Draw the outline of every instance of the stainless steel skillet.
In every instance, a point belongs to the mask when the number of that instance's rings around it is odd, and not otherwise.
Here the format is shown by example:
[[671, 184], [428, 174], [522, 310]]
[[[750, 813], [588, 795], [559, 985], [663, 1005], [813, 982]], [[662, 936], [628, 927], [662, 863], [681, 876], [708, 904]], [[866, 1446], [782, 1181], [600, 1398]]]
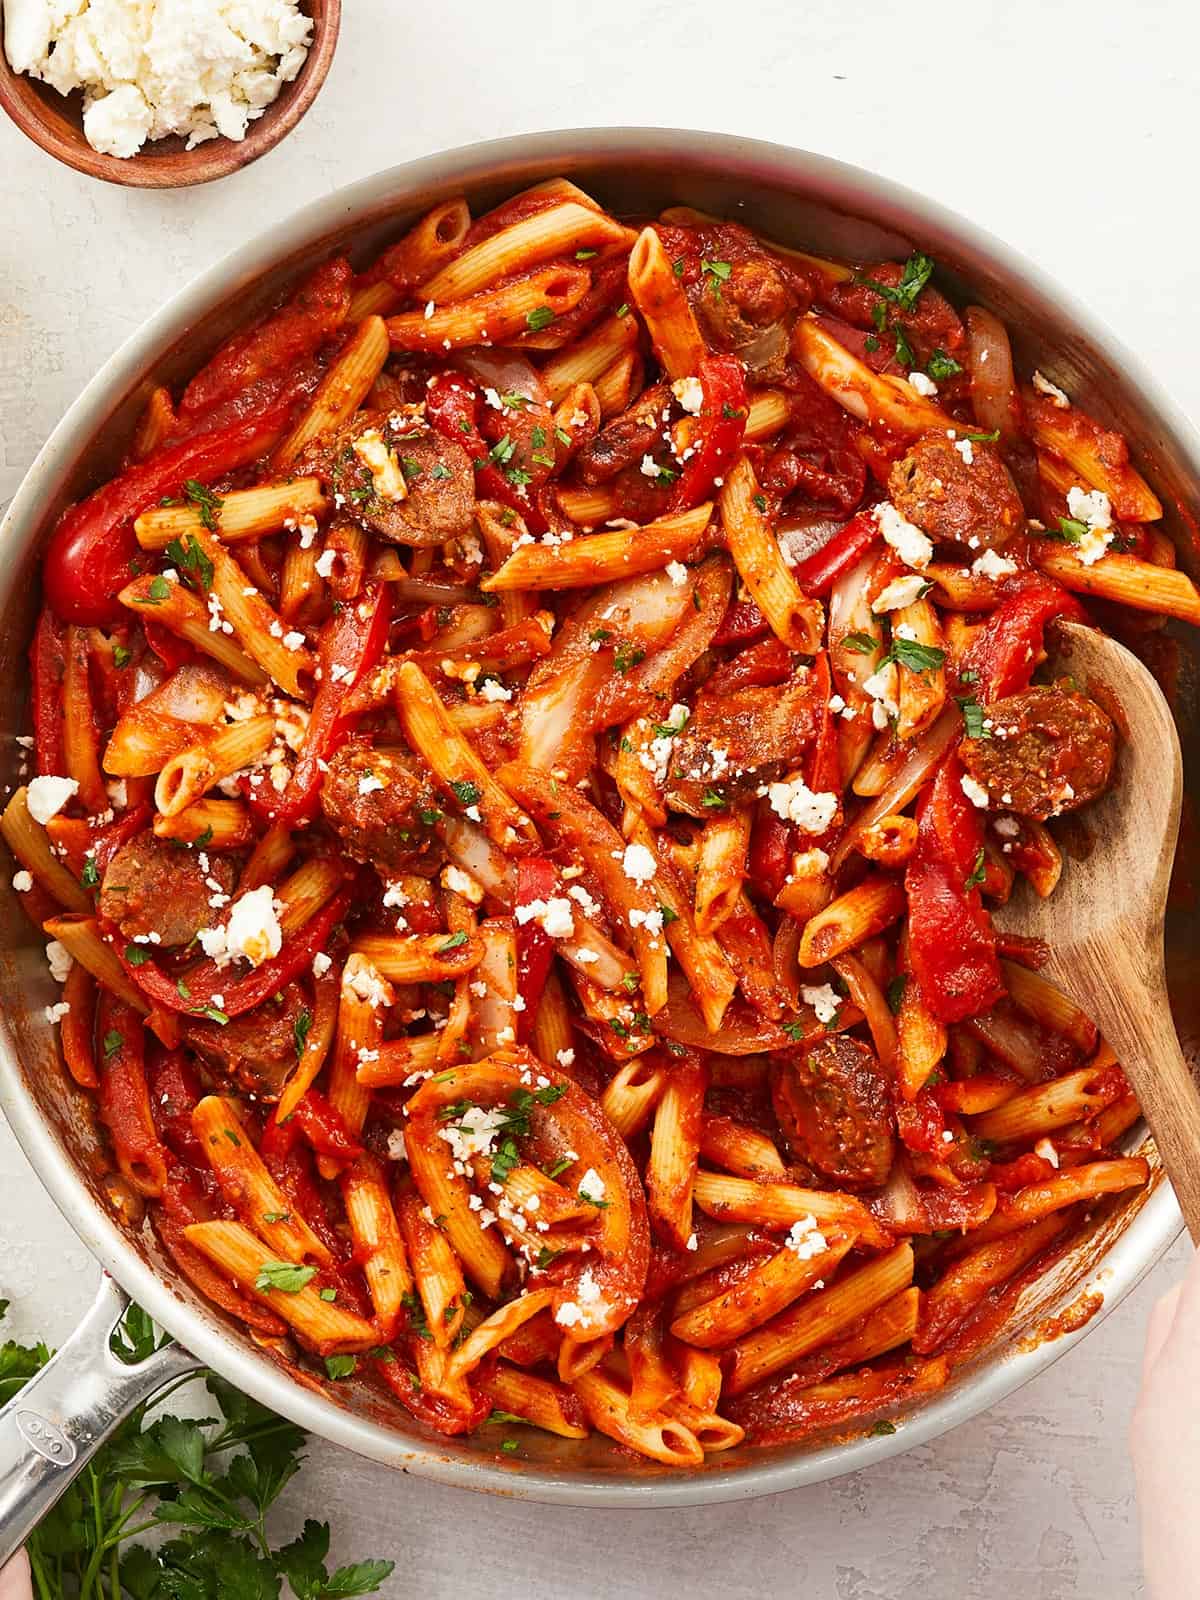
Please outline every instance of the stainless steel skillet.
[[[1040, 368], [1123, 432], [1164, 503], [1184, 562], [1195, 570], [1200, 519], [1200, 444], [1152, 375], [1036, 267], [975, 226], [896, 185], [831, 160], [769, 144], [697, 131], [624, 129], [542, 133], [442, 153], [377, 175], [319, 201], [252, 241], [182, 291], [107, 363], [45, 443], [0, 528], [0, 779], [14, 777], [27, 690], [25, 652], [35, 613], [39, 552], [59, 510], [114, 469], [152, 384], [188, 376], [218, 341], [279, 294], [315, 255], [348, 246], [364, 260], [436, 200], [464, 191], [476, 209], [555, 172], [569, 174], [618, 212], [653, 212], [668, 204], [688, 204], [745, 221], [780, 240], [851, 258], [904, 255], [915, 245], [933, 255], [953, 292], [996, 309], [1012, 330], [1021, 363]], [[819, 1440], [778, 1450], [729, 1452], [689, 1475], [630, 1465], [601, 1440], [531, 1439], [524, 1461], [496, 1460], [486, 1440], [447, 1440], [427, 1433], [351, 1381], [327, 1396], [300, 1386], [176, 1275], [148, 1232], [118, 1220], [105, 1194], [101, 1150], [86, 1097], [66, 1082], [43, 1007], [56, 996], [37, 940], [6, 883], [0, 883], [0, 1104], [41, 1181], [90, 1251], [180, 1344], [130, 1373], [107, 1356], [107, 1334], [122, 1302], [110, 1285], [55, 1364], [0, 1417], [0, 1560], [21, 1539], [32, 1509], [45, 1510], [122, 1411], [188, 1366], [185, 1351], [300, 1425], [361, 1454], [448, 1484], [567, 1504], [630, 1507], [698, 1504], [769, 1494], [856, 1470], [933, 1438], [997, 1401], [1063, 1354], [1134, 1286], [1180, 1230], [1180, 1215], [1165, 1180], [1105, 1211], [1062, 1263], [1027, 1293], [1007, 1328], [945, 1390], [901, 1418], [893, 1436]], [[1200, 1054], [1199, 914], [1184, 871], [1166, 929], [1173, 1012], [1189, 1060]], [[1185, 639], [1181, 643], [1178, 710], [1188, 779], [1200, 769], [1199, 675]], [[1101, 1310], [1087, 1324], [1049, 1340], [1035, 1329], [1086, 1291], [1101, 1296]]]

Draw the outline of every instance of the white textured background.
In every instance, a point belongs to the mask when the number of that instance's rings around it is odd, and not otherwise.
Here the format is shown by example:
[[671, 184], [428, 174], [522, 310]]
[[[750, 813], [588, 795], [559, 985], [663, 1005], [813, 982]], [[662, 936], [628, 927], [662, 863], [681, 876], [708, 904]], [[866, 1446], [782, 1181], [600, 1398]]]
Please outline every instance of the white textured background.
[[[1150, 0], [1118, 12], [1089, 0], [689, 0], [606, 0], [545, 5], [347, 0], [340, 49], [321, 99], [284, 146], [241, 175], [211, 188], [158, 196], [97, 185], [49, 162], [5, 123], [0, 139], [0, 502], [9, 498], [42, 439], [94, 369], [168, 294], [251, 232], [351, 179], [436, 148], [512, 132], [575, 125], [658, 124], [724, 129], [820, 150], [904, 181], [989, 227], [1062, 279], [1157, 367], [1181, 403], [1200, 419], [1200, 373], [1195, 358], [1200, 293], [1194, 189], [1198, 25], [1193, 0]], [[650, 1595], [668, 1587], [705, 1598], [735, 1591], [837, 1600], [1126, 1600], [1140, 1589], [1126, 1434], [1148, 1308], [1183, 1266], [1182, 1246], [1074, 1355], [983, 1418], [865, 1475], [747, 1505], [666, 1513], [575, 1512], [475, 1498], [396, 1475], [320, 1444], [292, 1497], [332, 1519], [338, 1556], [394, 1556], [393, 1598], [417, 1587], [431, 1600], [473, 1592], [589, 1600]], [[62, 1338], [92, 1290], [93, 1268], [0, 1127], [0, 1292], [13, 1298], [16, 1330]]]

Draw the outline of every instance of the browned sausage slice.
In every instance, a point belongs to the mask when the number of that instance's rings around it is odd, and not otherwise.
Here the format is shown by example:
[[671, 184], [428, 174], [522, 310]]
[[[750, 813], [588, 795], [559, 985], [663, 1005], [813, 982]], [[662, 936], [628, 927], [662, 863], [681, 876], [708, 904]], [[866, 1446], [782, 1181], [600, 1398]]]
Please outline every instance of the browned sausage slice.
[[794, 1158], [810, 1166], [835, 1183], [852, 1188], [872, 1187], [886, 1183], [895, 1154], [895, 1140], [886, 1084], [873, 1051], [863, 1043], [844, 1035], [834, 1035], [808, 1048], [771, 1057], [771, 1085], [775, 1114]]
[[666, 797], [672, 808], [703, 818], [713, 816], [718, 801], [732, 805], [794, 766], [816, 736], [817, 726], [814, 687], [811, 677], [798, 675], [785, 686], [750, 686], [697, 706], [695, 714], [675, 741], [668, 766]]
[[1025, 513], [1016, 486], [1002, 459], [991, 445], [966, 439], [954, 441], [944, 433], [931, 432], [922, 436], [892, 468], [888, 486], [893, 503], [905, 518], [923, 530], [935, 543], [950, 542], [978, 550], [1004, 546], [1025, 523]]
[[[417, 413], [362, 412], [343, 427], [321, 436], [302, 453], [294, 470], [318, 474], [334, 496], [340, 513], [353, 519], [388, 542], [416, 546], [437, 546], [469, 530], [476, 506], [473, 465], [466, 451], [457, 442], [434, 434]], [[398, 499], [384, 477], [373, 472], [369, 460], [380, 447], [393, 455], [404, 479]]]
[[358, 744], [349, 744], [333, 756], [325, 776], [321, 799], [325, 818], [340, 836], [344, 847], [353, 857], [376, 867], [383, 874], [415, 873], [430, 877], [445, 857], [431, 826], [440, 801], [431, 789], [421, 783], [396, 756]]
[[997, 702], [986, 710], [989, 737], [963, 739], [959, 754], [971, 777], [987, 790], [991, 804], [1040, 820], [1078, 808], [1101, 795], [1110, 783], [1115, 751], [1115, 727], [1106, 712], [1091, 699], [1063, 684], [1035, 687]]
[[187, 1022], [183, 1029], [186, 1042], [223, 1075], [251, 1093], [275, 1101], [297, 1061], [296, 1024], [307, 1005], [302, 990], [293, 982], [278, 996], [223, 1025], [210, 1022]]
[[[209, 927], [224, 920], [223, 905], [235, 875], [232, 863], [222, 856], [179, 846], [159, 839], [147, 830], [117, 851], [110, 862], [101, 887], [99, 903], [100, 915], [117, 924], [125, 938], [168, 947], [187, 945], [200, 927]], [[215, 909], [209, 902], [215, 897], [219, 903]]]

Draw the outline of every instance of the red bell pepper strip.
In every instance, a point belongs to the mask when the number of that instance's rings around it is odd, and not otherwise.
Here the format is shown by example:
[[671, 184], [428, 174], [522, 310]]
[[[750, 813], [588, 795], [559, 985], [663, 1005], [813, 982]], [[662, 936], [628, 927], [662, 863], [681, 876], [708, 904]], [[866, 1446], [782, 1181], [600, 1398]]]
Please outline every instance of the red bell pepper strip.
[[352, 1135], [342, 1115], [323, 1094], [310, 1088], [299, 1101], [287, 1120], [294, 1119], [310, 1145], [317, 1154], [330, 1156], [345, 1161], [352, 1161], [363, 1153], [363, 1147]]
[[995, 933], [977, 887], [970, 883], [984, 845], [981, 815], [961, 791], [962, 766], [954, 752], [949, 754], [917, 808], [918, 842], [906, 871], [905, 886], [909, 907], [910, 963], [930, 1010], [943, 1022], [956, 1022], [989, 1008], [1003, 993]]
[[756, 808], [748, 856], [748, 876], [751, 882], [762, 886], [773, 902], [782, 889], [792, 865], [794, 825], [778, 816], [764, 798]]
[[245, 977], [231, 978], [228, 970], [219, 969], [214, 962], [206, 961], [188, 974], [185, 984], [187, 995], [181, 994], [176, 981], [166, 975], [153, 959], [135, 967], [126, 960], [124, 941], [110, 935], [108, 941], [130, 978], [155, 1004], [169, 1011], [199, 1018], [213, 1005], [213, 994], [222, 995], [221, 1011], [228, 1019], [251, 1010], [311, 966], [314, 955], [323, 949], [329, 935], [353, 902], [353, 887], [343, 887], [303, 928], [285, 942], [278, 955], [261, 964]]
[[175, 672], [180, 667], [196, 659], [196, 652], [193, 646], [150, 617], [146, 616], [141, 619], [147, 645], [162, 664], [168, 674]]
[[751, 601], [731, 601], [722, 620], [711, 642], [714, 647], [735, 643], [745, 643], [762, 637], [770, 631], [770, 626], [756, 604]]
[[261, 457], [281, 434], [293, 401], [280, 399], [263, 412], [218, 431], [197, 435], [130, 468], [63, 513], [50, 542], [43, 571], [45, 594], [52, 611], [64, 621], [88, 625], [104, 625], [121, 619], [125, 614], [116, 597], [134, 575], [130, 565], [138, 550], [132, 521], [165, 497], [176, 495], [189, 479], [210, 483]]
[[704, 697], [708, 702], [747, 687], [778, 685], [792, 676], [796, 663], [796, 655], [779, 639], [773, 635], [753, 643], [718, 666], [704, 684]]
[[88, 850], [95, 860], [97, 871], [102, 879], [114, 855], [149, 824], [151, 816], [151, 807], [144, 803], [133, 806], [119, 819], [106, 826], [92, 829], [92, 841]]
[[350, 694], [381, 659], [387, 643], [392, 608], [391, 587], [386, 583], [368, 582], [358, 600], [344, 604], [323, 627], [318, 650], [321, 674], [304, 742], [287, 787], [277, 796], [260, 797], [258, 810], [271, 821], [292, 825], [311, 818], [318, 808], [324, 765], [347, 739], [353, 720], [343, 709]]
[[[299, 1215], [303, 1216], [337, 1261], [344, 1263], [350, 1259], [352, 1247], [345, 1235], [333, 1226], [323, 1194], [316, 1181], [313, 1156], [305, 1138], [302, 1126], [293, 1116], [280, 1123], [275, 1108], [267, 1121], [259, 1145], [259, 1151], [264, 1163]], [[357, 1304], [358, 1290], [354, 1289], [350, 1304]]]
[[193, 377], [185, 389], [179, 408], [182, 415], [194, 417], [227, 400], [261, 378], [297, 367], [303, 359], [315, 353], [344, 321], [349, 308], [354, 274], [345, 257], [336, 257], [318, 266], [280, 309], [226, 341], [203, 369]]
[[1086, 611], [1072, 595], [1051, 580], [1036, 574], [1026, 574], [1008, 581], [1000, 605], [993, 611], [964, 655], [960, 671], [960, 681], [977, 685], [975, 692], [985, 705], [1027, 688], [1042, 653], [1045, 627], [1057, 616], [1086, 623]]
[[32, 712], [36, 766], [39, 776], [59, 775], [63, 772], [62, 713], [62, 684], [65, 667], [65, 628], [49, 607], [43, 606], [30, 648], [30, 665], [32, 684]]
[[806, 596], [822, 596], [828, 593], [837, 579], [854, 566], [880, 537], [879, 524], [868, 509], [859, 512], [822, 547], [793, 568], [793, 577]]
[[923, 1086], [912, 1103], [897, 1095], [895, 1099], [895, 1112], [898, 1132], [903, 1143], [907, 1148], [933, 1156], [942, 1157], [948, 1147], [942, 1137], [946, 1127], [944, 1113], [933, 1092], [928, 1086]]
[[839, 795], [839, 812], [829, 831], [814, 843], [823, 844], [840, 825], [842, 778], [838, 719], [830, 709], [829, 703], [833, 693], [833, 680], [827, 652], [821, 651], [813, 662], [813, 681], [818, 723], [818, 734], [810, 759], [807, 779], [808, 787], [815, 793]]
[[713, 492], [715, 479], [722, 475], [743, 443], [748, 409], [748, 399], [743, 364], [731, 354], [705, 357], [700, 363], [697, 375], [703, 390], [703, 407], [698, 416], [700, 432], [672, 490], [666, 514], [673, 514], [690, 509], [704, 500]]
[[195, 1067], [183, 1050], [159, 1051], [152, 1054], [148, 1067], [152, 1113], [159, 1139], [176, 1158], [200, 1173], [207, 1174], [212, 1171], [203, 1147], [193, 1128], [192, 1113], [204, 1093]]
[[[554, 941], [537, 919], [516, 923], [517, 991], [524, 1001], [524, 1009], [517, 1014], [517, 1040], [524, 1044], [531, 1034], [539, 1005], [555, 954]], [[559, 892], [558, 870], [554, 862], [545, 857], [526, 857], [519, 860], [517, 866], [517, 888], [515, 908], [528, 906], [539, 900], [547, 901]]]
[[519, 513], [532, 534], [546, 533], [549, 525], [538, 506], [520, 485], [512, 485], [490, 457], [491, 449], [484, 438], [480, 426], [482, 394], [475, 380], [462, 372], [441, 373], [426, 391], [426, 417], [434, 429], [466, 450], [474, 465], [476, 490], [478, 498], [496, 500]]

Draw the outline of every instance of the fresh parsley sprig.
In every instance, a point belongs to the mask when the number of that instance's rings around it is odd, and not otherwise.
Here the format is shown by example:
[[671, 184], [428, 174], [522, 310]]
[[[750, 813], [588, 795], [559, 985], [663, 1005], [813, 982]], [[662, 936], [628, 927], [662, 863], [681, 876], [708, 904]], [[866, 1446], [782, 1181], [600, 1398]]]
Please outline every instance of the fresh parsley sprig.
[[[160, 1407], [177, 1386], [135, 1409], [35, 1531], [27, 1542], [35, 1595], [41, 1600], [279, 1600], [287, 1591], [298, 1600], [343, 1600], [376, 1592], [394, 1570], [391, 1561], [364, 1560], [328, 1572], [329, 1526], [310, 1519], [291, 1543], [273, 1547], [266, 1530], [266, 1516], [302, 1465], [306, 1434], [210, 1372], [205, 1386], [220, 1415], [199, 1420], [164, 1413]], [[0, 1346], [0, 1404], [8, 1401], [51, 1357], [46, 1343], [25, 1346], [11, 1340]], [[165, 1341], [142, 1310], [132, 1305], [109, 1342], [114, 1355], [128, 1363], [141, 1362]], [[171, 1535], [153, 1546], [134, 1541], [156, 1530]]]

